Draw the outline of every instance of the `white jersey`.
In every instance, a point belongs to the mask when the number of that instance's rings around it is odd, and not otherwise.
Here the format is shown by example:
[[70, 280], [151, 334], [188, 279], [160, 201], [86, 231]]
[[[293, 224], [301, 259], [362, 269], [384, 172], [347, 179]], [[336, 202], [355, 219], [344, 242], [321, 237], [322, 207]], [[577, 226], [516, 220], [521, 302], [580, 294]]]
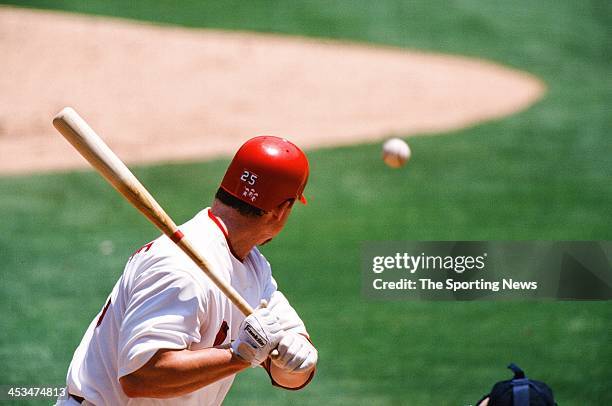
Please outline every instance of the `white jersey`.
[[[123, 274], [114, 287], [105, 307], [91, 323], [73, 357], [67, 376], [67, 387], [69, 392], [97, 405], [218, 405], [223, 401], [234, 379], [232, 375], [184, 396], [168, 399], [128, 398], [121, 389], [119, 378], [138, 370], [160, 349], [199, 349], [227, 343], [237, 337], [240, 325], [245, 317], [190, 259], [165, 235], [139, 249], [129, 260]], [[253, 249], [242, 263], [233, 256], [228, 246], [224, 225], [210, 213], [210, 209], [205, 209], [179, 228], [222, 277], [254, 308], [263, 299], [269, 299], [277, 288], [267, 261], [257, 248]]]

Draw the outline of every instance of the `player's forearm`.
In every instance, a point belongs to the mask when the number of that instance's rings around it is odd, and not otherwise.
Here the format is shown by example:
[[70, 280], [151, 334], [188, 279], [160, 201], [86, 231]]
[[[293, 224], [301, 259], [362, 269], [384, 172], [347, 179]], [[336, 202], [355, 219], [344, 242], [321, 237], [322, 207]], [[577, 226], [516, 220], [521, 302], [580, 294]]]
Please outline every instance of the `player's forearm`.
[[143, 367], [131, 374], [121, 378], [121, 384], [124, 392], [130, 397], [169, 398], [183, 395], [189, 393], [247, 368], [250, 364], [233, 354], [229, 349], [215, 348], [208, 348], [194, 351], [188, 350], [175, 351], [171, 350], [159, 350]]
[[269, 372], [270, 376], [277, 385], [287, 389], [297, 389], [302, 388], [308, 384], [314, 375], [315, 367], [305, 371], [297, 372], [290, 372], [286, 371], [272, 363], [269, 363]]

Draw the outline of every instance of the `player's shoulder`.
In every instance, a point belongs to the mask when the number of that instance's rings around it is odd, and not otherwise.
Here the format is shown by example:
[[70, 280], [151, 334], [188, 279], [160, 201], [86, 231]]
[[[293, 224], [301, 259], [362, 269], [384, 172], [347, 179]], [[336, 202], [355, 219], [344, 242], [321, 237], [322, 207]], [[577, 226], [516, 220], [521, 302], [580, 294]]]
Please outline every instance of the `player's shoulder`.
[[277, 288], [277, 284], [273, 276], [270, 264], [265, 257], [259, 250], [258, 248], [253, 248], [248, 257], [249, 260], [256, 279], [262, 288], [263, 298], [269, 299], [271, 295]]
[[261, 251], [255, 246], [251, 251], [248, 256], [249, 261], [251, 262], [253, 267], [258, 273], [265, 274], [271, 274], [271, 268], [270, 264]]
[[210, 208], [205, 208], [199, 212], [191, 219], [178, 227], [185, 233], [189, 233], [191, 239], [202, 241], [217, 241], [225, 238], [214, 222], [210, 219], [209, 212]]
[[127, 269], [123, 276], [125, 286], [124, 289], [128, 295], [137, 292], [142, 292], [147, 296], [160, 294], [171, 290], [180, 291], [182, 297], [199, 297], [202, 302], [206, 302], [208, 294], [211, 289], [210, 281], [206, 278], [202, 271], [196, 268], [190, 260], [183, 261], [174, 259], [170, 256], [166, 257], [158, 257], [157, 261], [151, 263], [150, 266], [131, 269]]
[[[187, 272], [200, 283], [205, 283], [209, 280], [203, 277], [203, 273], [181, 249], [165, 235], [161, 235], [156, 239], [137, 249], [129, 259], [125, 269], [134, 278], [152, 269], [161, 270], [174, 270]], [[180, 225], [179, 228], [194, 247], [206, 260], [217, 266], [221, 266], [230, 261], [227, 257], [227, 250], [223, 245], [224, 239], [219, 239], [218, 232], [211, 225], [205, 209], [186, 222]]]
[[[198, 213], [192, 218], [178, 227], [189, 241], [199, 249], [205, 248], [214, 248], [215, 245], [220, 245], [220, 233], [212, 227], [207, 215], [207, 208]], [[145, 264], [147, 259], [156, 260], [168, 258], [182, 261], [188, 259], [182, 251], [172, 240], [165, 235], [161, 236], [137, 249], [134, 254], [130, 257], [130, 262], [135, 259], [142, 259]]]

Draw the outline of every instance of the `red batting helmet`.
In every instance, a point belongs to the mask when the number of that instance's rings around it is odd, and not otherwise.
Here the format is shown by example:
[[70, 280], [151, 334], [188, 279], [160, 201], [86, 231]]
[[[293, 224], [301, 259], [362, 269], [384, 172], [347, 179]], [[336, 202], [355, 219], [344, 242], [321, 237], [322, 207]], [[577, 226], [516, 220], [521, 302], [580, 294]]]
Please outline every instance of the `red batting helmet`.
[[309, 173], [309, 165], [305, 154], [299, 147], [285, 139], [272, 136], [258, 136], [247, 141], [240, 147], [229, 166], [220, 187], [235, 197], [253, 206], [266, 211], [271, 210], [289, 199], [296, 199], [305, 204], [306, 200], [303, 195]]

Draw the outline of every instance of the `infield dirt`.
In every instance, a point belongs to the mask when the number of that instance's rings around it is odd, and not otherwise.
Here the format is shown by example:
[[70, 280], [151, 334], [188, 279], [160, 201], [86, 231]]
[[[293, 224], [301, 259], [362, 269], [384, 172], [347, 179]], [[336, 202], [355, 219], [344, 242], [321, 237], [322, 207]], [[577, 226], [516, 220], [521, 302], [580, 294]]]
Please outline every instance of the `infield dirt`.
[[5, 7], [0, 7], [0, 54], [4, 56], [0, 78], [0, 173], [24, 173], [77, 168], [88, 166], [52, 128], [51, 119], [63, 106], [73, 106], [126, 162], [131, 163], [202, 159], [232, 153], [241, 142], [255, 135], [266, 134], [285, 136], [305, 148], [340, 145], [379, 139], [394, 134], [406, 135], [442, 132], [505, 116], [526, 108], [542, 96], [546, 86], [534, 76], [490, 62], [469, 58], [358, 44], [259, 34], [170, 27], [106, 18]]

